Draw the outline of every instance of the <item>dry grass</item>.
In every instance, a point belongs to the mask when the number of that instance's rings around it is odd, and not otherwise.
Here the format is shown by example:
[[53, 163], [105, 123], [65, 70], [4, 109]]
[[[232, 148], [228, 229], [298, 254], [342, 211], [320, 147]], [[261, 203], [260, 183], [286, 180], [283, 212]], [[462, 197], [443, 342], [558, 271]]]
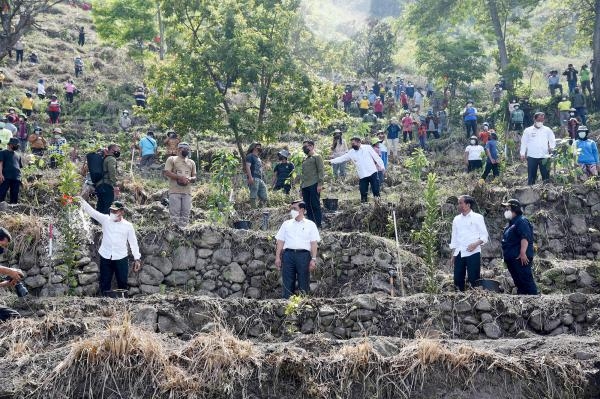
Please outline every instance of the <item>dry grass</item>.
[[12, 252], [15, 254], [23, 254], [27, 252], [34, 251], [41, 245], [42, 239], [45, 239], [45, 231], [46, 227], [43, 218], [39, 216], [29, 215], [21, 213], [0, 213], [0, 225], [11, 232], [12, 240]]

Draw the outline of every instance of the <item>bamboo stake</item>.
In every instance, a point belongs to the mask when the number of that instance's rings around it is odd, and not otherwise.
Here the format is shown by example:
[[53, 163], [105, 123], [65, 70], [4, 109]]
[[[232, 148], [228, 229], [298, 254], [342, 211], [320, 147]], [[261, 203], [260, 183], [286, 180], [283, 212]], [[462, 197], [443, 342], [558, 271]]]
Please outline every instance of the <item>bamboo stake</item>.
[[401, 295], [405, 297], [405, 291], [403, 279], [403, 273], [402, 266], [400, 262], [400, 248], [398, 236], [398, 231], [397, 227], [396, 214], [395, 210], [392, 211], [393, 215], [393, 216], [395, 235], [397, 254], [397, 268], [398, 274], [400, 281]]

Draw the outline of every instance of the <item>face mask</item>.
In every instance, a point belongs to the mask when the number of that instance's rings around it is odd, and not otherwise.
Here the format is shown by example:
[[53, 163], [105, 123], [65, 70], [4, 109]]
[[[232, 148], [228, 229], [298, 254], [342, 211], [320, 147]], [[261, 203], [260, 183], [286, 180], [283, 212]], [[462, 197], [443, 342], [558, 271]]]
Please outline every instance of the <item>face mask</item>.
[[110, 215], [109, 216], [111, 221], [116, 222], [118, 221], [119, 217], [119, 215], [115, 213], [110, 213]]
[[300, 214], [298, 210], [293, 209], [291, 210], [290, 211], [290, 216], [292, 219], [296, 219], [299, 215]]
[[307, 147], [303, 147], [302, 149], [305, 154], [308, 155], [310, 153], [310, 149]]
[[512, 211], [508, 210], [507, 209], [504, 213], [504, 215], [505, 219], [510, 220], [512, 219], [513, 215], [512, 216]]
[[534, 125], [536, 128], [541, 128], [543, 125], [543, 123], [541, 122], [535, 122]]
[[578, 133], [579, 138], [581, 139], [585, 139], [587, 135], [587, 133], [583, 132], [579, 132], [581, 133]]
[[115, 158], [119, 158], [120, 156], [120, 151], [115, 151], [114, 150], [113, 155]]
[[361, 148], [360, 147], [359, 145], [352, 145], [352, 148], [357, 151]]
[[13, 150], [13, 151], [17, 151], [19, 149], [19, 145], [11, 145], [11, 146]]
[[181, 154], [184, 158], [188, 156], [189, 155], [189, 151], [187, 150], [183, 150], [182, 149]]
[[471, 140], [470, 143], [471, 145], [475, 145], [476, 143], [476, 141], [475, 140]]

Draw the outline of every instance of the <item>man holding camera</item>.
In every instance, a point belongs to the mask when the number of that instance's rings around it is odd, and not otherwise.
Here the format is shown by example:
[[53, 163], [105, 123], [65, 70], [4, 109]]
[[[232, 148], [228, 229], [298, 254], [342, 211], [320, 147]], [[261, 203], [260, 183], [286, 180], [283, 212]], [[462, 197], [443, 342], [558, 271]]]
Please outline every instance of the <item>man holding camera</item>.
[[[20, 270], [8, 267], [0, 266], [0, 275], [9, 277], [0, 283], [0, 287], [15, 287], [24, 276]], [[12, 238], [9, 232], [4, 228], [0, 226], [0, 254], [3, 254], [8, 246]], [[6, 308], [0, 308], [0, 321], [5, 321], [11, 318], [20, 317], [19, 313], [12, 309]]]

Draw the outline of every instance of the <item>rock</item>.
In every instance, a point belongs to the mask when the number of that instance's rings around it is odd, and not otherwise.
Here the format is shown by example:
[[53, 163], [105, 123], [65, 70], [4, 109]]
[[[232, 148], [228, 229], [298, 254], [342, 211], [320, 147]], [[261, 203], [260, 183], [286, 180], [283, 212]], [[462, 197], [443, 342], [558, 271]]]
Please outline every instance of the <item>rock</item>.
[[33, 289], [41, 287], [45, 284], [46, 284], [47, 279], [40, 275], [36, 275], [34, 276], [25, 278], [23, 281], [26, 287]]
[[196, 253], [194, 248], [182, 246], [177, 248], [176, 248], [173, 254], [173, 270], [188, 270], [195, 267], [196, 259]]
[[474, 335], [479, 334], [479, 330], [477, 326], [472, 324], [464, 324], [462, 327], [463, 332], [467, 334]]
[[262, 276], [255, 276], [250, 278], [250, 286], [256, 288], [261, 288], [264, 280], [264, 277]]
[[361, 309], [364, 309], [373, 311], [377, 310], [377, 302], [375, 298], [371, 296], [358, 296], [354, 301], [353, 305]]
[[232, 255], [232, 253], [230, 249], [225, 249], [222, 248], [215, 250], [213, 254], [212, 261], [218, 264], [223, 265], [227, 265], [231, 263]]
[[147, 264], [143, 266], [139, 273], [139, 281], [144, 285], [153, 285], [157, 286], [163, 282], [164, 277], [163, 273], [152, 265]]
[[470, 315], [467, 315], [463, 320], [464, 323], [467, 324], [475, 325], [475, 326], [479, 324], [479, 322], [474, 316]]
[[246, 251], [242, 251], [241, 253], [237, 254], [233, 260], [234, 261], [240, 264], [245, 264], [252, 260], [253, 255], [250, 252]]
[[574, 356], [577, 360], [579, 360], [583, 361], [592, 359], [596, 357], [596, 354], [582, 351], [579, 351], [575, 353]]
[[531, 314], [529, 318], [528, 324], [536, 331], [541, 332], [543, 329], [544, 316], [541, 310], [534, 310]]
[[248, 264], [247, 272], [251, 275], [255, 275], [261, 273], [265, 270], [265, 264], [263, 261], [257, 260], [253, 260]]
[[457, 313], [464, 313], [472, 311], [472, 308], [470, 303], [466, 301], [460, 301], [455, 303], [454, 308], [455, 309]]
[[566, 313], [562, 315], [561, 319], [561, 323], [567, 326], [570, 326], [574, 321], [574, 320], [573, 316], [569, 313]]
[[587, 288], [594, 286], [596, 283], [595, 279], [586, 271], [585, 270], [581, 270], [578, 275], [577, 282], [578, 287]]
[[573, 283], [577, 281], [578, 279], [578, 275], [576, 274], [570, 274], [565, 277], [565, 282], [569, 283]]
[[521, 330], [516, 334], [516, 338], [520, 339], [524, 339], [531, 338], [535, 337], [535, 334], [534, 334], [529, 331], [525, 330]]
[[301, 328], [301, 332], [304, 334], [308, 334], [313, 332], [314, 328], [314, 322], [312, 319], [308, 319], [302, 324]]
[[342, 327], [337, 327], [333, 330], [333, 334], [338, 338], [346, 338], [346, 329]]
[[50, 274], [51, 270], [51, 268], [47, 266], [41, 268], [40, 273], [44, 276], [48, 276]]
[[254, 259], [259, 259], [263, 258], [265, 254], [263, 249], [259, 247], [255, 247], [253, 251], [254, 255]]
[[560, 326], [555, 329], [549, 332], [548, 335], [549, 336], [555, 336], [563, 334], [568, 332], [568, 327], [562, 326]]
[[575, 274], [577, 272], [577, 268], [572, 266], [564, 266], [563, 269], [564, 274], [567, 275]]
[[242, 283], [246, 281], [246, 277], [245, 273], [238, 263], [233, 262], [224, 270], [223, 275], [224, 279], [230, 282], [238, 283]]
[[205, 248], [200, 248], [199, 250], [198, 248], [197, 255], [198, 257], [204, 259], [209, 258], [213, 255], [213, 251], [211, 249]]
[[322, 317], [326, 316], [335, 315], [336, 312], [335, 311], [331, 306], [327, 305], [322, 305], [319, 309], [319, 315]]
[[86, 274], [79, 274], [77, 275], [77, 279], [80, 285], [87, 285], [92, 283], [98, 281], [98, 274], [94, 273], [89, 273], [91, 274], [84, 273]]
[[479, 311], [486, 312], [488, 312], [492, 310], [492, 306], [487, 298], [481, 298], [475, 305], [475, 309]]
[[62, 275], [56, 274], [52, 276], [51, 277], [51, 283], [53, 284], [57, 284], [63, 282], [64, 278]]
[[585, 294], [578, 292], [568, 295], [568, 301], [572, 303], [583, 304], [587, 302], [587, 297]]
[[95, 282], [88, 285], [82, 287], [82, 291], [83, 295], [88, 296], [93, 296], [99, 293], [99, 282]]
[[168, 275], [173, 269], [173, 265], [170, 259], [165, 257], [155, 256], [150, 256], [145, 259], [144, 263], [149, 264], [158, 270], [164, 275]]
[[561, 321], [560, 318], [558, 318], [554, 319], [546, 320], [543, 327], [543, 331], [547, 333], [548, 333], [554, 330], [559, 326], [561, 325]]
[[453, 310], [453, 306], [452, 302], [448, 301], [445, 301], [441, 303], [440, 302], [439, 309], [442, 312], [452, 312]]
[[357, 255], [352, 256], [351, 261], [352, 265], [358, 266], [367, 265], [373, 262], [373, 258], [363, 255], [359, 254]]
[[205, 230], [202, 234], [201, 238], [197, 244], [203, 248], [213, 248], [217, 246], [222, 243], [223, 239], [222, 234], [216, 231], [210, 230]]
[[83, 267], [83, 272], [86, 273], [99, 273], [99, 268], [96, 262], [91, 262], [89, 263]]
[[588, 230], [588, 227], [587, 227], [585, 215], [571, 215], [570, 219], [571, 228], [570, 226], [570, 231], [575, 234], [578, 235], [582, 235], [587, 234]]
[[235, 292], [236, 292], [240, 291], [242, 287], [240, 286], [242, 285], [235, 283], [237, 284], [232, 284], [231, 286], [231, 290]]
[[140, 288], [141, 293], [146, 294], [156, 294], [160, 292], [160, 287], [153, 285], [142, 284], [141, 283]]
[[481, 319], [482, 323], [490, 323], [494, 322], [494, 317], [489, 313], [482, 313], [481, 315]]
[[141, 308], [133, 315], [132, 320], [134, 324], [140, 325], [149, 329], [152, 331], [156, 331], [157, 327], [158, 314], [155, 308], [150, 306], [146, 306]]
[[212, 291], [216, 288], [216, 284], [215, 281], [211, 280], [203, 280], [201, 284], [200, 285], [200, 289], [208, 291]]
[[357, 309], [351, 312], [350, 312], [349, 316], [351, 320], [360, 321], [365, 321], [370, 320], [374, 317], [374, 312], [370, 310], [364, 309]]
[[501, 337], [502, 333], [502, 332], [499, 326], [494, 322], [490, 323], [487, 323], [483, 325], [483, 329], [486, 336], [491, 339], [497, 339]]
[[84, 257], [76, 261], [76, 265], [77, 267], [81, 267], [86, 265], [90, 263], [91, 261], [92, 260], [88, 257]]
[[536, 203], [540, 200], [540, 194], [531, 187], [522, 187], [524, 188], [519, 188], [515, 190], [514, 197], [519, 200], [522, 205], [525, 206]]
[[251, 287], [247, 289], [246, 293], [246, 297], [256, 299], [260, 299], [261, 295], [261, 293], [260, 289], [253, 287]]
[[181, 319], [181, 318], [175, 315], [158, 312], [158, 332], [163, 333], [172, 333], [176, 335], [181, 335], [185, 331], [189, 329]]
[[167, 285], [174, 286], [180, 286], [185, 285], [189, 282], [190, 278], [190, 274], [186, 271], [174, 270], [167, 276], [166, 276], [164, 280]]
[[594, 190], [589, 192], [586, 198], [586, 202], [587, 206], [593, 206], [600, 203], [600, 193], [596, 190]]

